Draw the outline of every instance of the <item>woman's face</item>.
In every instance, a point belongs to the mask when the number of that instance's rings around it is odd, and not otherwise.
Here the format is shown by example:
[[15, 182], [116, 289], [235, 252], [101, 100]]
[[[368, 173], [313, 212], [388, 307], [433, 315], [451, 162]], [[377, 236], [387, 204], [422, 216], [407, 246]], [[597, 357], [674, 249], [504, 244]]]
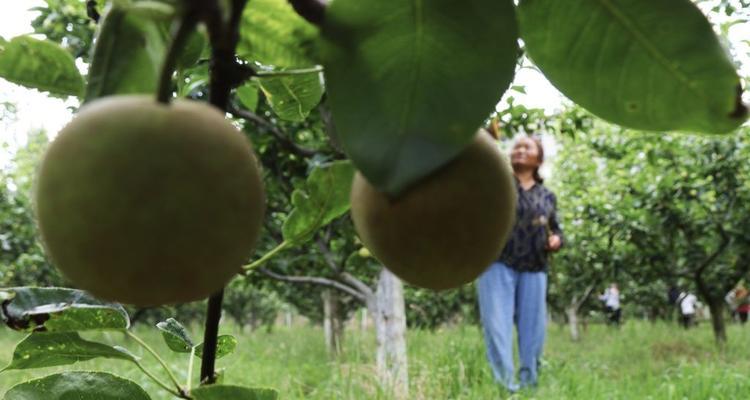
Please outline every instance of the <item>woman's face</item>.
[[539, 154], [539, 150], [535, 142], [531, 138], [521, 137], [515, 143], [511, 152], [511, 163], [515, 169], [518, 168], [525, 168], [532, 169], [537, 168], [541, 164]]

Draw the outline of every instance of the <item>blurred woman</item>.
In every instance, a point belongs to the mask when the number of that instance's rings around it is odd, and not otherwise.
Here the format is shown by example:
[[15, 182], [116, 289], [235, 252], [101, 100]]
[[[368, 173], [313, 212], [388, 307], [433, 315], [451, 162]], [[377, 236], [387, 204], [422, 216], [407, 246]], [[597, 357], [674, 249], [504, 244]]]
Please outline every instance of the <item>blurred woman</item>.
[[[540, 139], [532, 137], [521, 137], [514, 144], [510, 157], [514, 173], [518, 200], [516, 220], [510, 237], [497, 261], [490, 266], [478, 279], [479, 305], [488, 357], [495, 379], [509, 391], [516, 392], [520, 387], [537, 385], [538, 366], [545, 338], [546, 319], [547, 253], [558, 251], [563, 243], [562, 234], [556, 215], [556, 197], [544, 184], [538, 171], [545, 157]], [[513, 357], [513, 324], [517, 327], [520, 362], [519, 377], [520, 385], [515, 380]]]

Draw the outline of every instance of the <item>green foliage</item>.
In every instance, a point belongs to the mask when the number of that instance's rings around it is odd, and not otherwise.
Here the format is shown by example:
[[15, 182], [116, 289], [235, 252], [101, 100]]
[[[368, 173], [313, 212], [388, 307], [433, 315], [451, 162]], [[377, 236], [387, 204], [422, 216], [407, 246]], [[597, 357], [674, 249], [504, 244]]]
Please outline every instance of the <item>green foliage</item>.
[[354, 173], [352, 165], [347, 161], [338, 161], [326, 166], [317, 167], [313, 170], [302, 188], [295, 189], [291, 197], [291, 202], [294, 207], [289, 214], [282, 230], [285, 241], [292, 244], [302, 242], [309, 239], [315, 232], [349, 210], [349, 193]]
[[405, 284], [404, 293], [407, 323], [409, 327], [434, 330], [449, 325], [479, 324], [479, 315], [477, 293], [475, 284], [468, 284], [452, 290], [439, 292], [419, 288]]
[[258, 106], [259, 98], [259, 85], [257, 81], [251, 80], [236, 89], [237, 98], [242, 107], [250, 111], [255, 112]]
[[750, 245], [743, 221], [750, 209], [750, 171], [747, 164], [748, 130], [741, 130], [737, 136], [722, 138], [661, 134], [657, 136], [625, 131], [598, 121], [590, 132], [580, 132], [575, 139], [566, 140], [558, 160], [554, 182], [568, 245], [564, 251], [553, 259], [550, 277], [550, 297], [560, 309], [593, 284], [599, 291], [611, 281], [620, 282], [622, 294], [630, 294], [624, 301], [654, 316], [668, 316], [670, 305], [665, 301], [668, 284], [679, 284], [684, 289], [696, 290], [705, 303], [718, 307], [712, 312], [721, 312], [724, 295], [750, 271], [745, 262]]
[[[220, 335], [217, 339], [216, 359], [219, 359], [231, 354], [235, 351], [238, 343], [236, 338], [231, 335]], [[195, 347], [195, 355], [198, 357], [203, 357], [203, 352], [204, 344], [202, 343]]]
[[190, 353], [192, 348], [195, 346], [186, 329], [175, 318], [169, 318], [165, 321], [159, 322], [156, 326], [162, 333], [165, 342], [172, 351], [180, 353]]
[[[263, 92], [270, 106], [281, 119], [296, 122], [303, 122], [309, 114], [319, 103], [324, 92], [320, 71], [316, 69], [307, 73], [276, 77], [262, 77], [258, 79], [259, 87]], [[243, 102], [251, 100], [246, 98]]]
[[[352, 170], [340, 148], [375, 182], [395, 193], [440, 166], [463, 148], [510, 81], [517, 54], [514, 10], [512, 1], [354, 4], [353, 0], [336, 0], [329, 10], [325, 31], [327, 100], [319, 105], [323, 90], [318, 74], [261, 76], [238, 88], [232, 107], [253, 112], [243, 123], [265, 169], [269, 212], [258, 256], [264, 256], [286, 240], [294, 244], [267, 262], [268, 269], [286, 276], [318, 276], [340, 281], [346, 272], [371, 288], [381, 266], [372, 258], [357, 255], [361, 248], [346, 212]], [[700, 286], [690, 275], [701, 275], [707, 297], [716, 297], [746, 271], [748, 238], [741, 224], [748, 212], [747, 135], [725, 141], [677, 136], [643, 137], [599, 124], [578, 107], [553, 117], [510, 101], [498, 115], [508, 133], [549, 130], [566, 140], [558, 191], [569, 246], [553, 259], [549, 290], [553, 304], [565, 305], [585, 289], [613, 278], [628, 279], [623, 298], [638, 306], [655, 308], [665, 287], [658, 279], [674, 279]], [[745, 120], [734, 90], [738, 80], [703, 16], [683, 1], [660, 5], [630, 0], [635, 6], [620, 10], [608, 2], [592, 4], [576, 1], [563, 7], [541, 0], [522, 0], [520, 12], [528, 51], [551, 80], [573, 99], [599, 115], [629, 126], [725, 132]], [[17, 366], [28, 367], [131, 356], [102, 343], [85, 340], [73, 331], [105, 328], [126, 329], [130, 316], [117, 306], [99, 304], [79, 292], [25, 288], [0, 291], [4, 319], [14, 328], [51, 330], [31, 335], [17, 346]], [[356, 370], [327, 368], [317, 337], [296, 333], [282, 341], [259, 332], [250, 339], [252, 349], [234, 352], [238, 339], [221, 335], [218, 352], [251, 367], [226, 374], [250, 386], [273, 381], [286, 386], [285, 398], [382, 398], [367, 364]], [[154, 92], [173, 12], [166, 2], [116, 1], [102, 22], [91, 64], [87, 99], [118, 93]], [[478, 332], [468, 329], [444, 341], [414, 333], [410, 345], [413, 382], [438, 382], [417, 387], [422, 398], [488, 398], [496, 395]], [[319, 58], [316, 44], [317, 29], [299, 17], [285, 0], [252, 0], [243, 14], [239, 57], [273, 72], [314, 65]], [[15, 161], [16, 174], [0, 179], [0, 285], [60, 284], [36, 239], [28, 192], [34, 164]], [[226, 312], [241, 324], [269, 326], [286, 301], [315, 321], [320, 319], [320, 286], [297, 287], [253, 275], [232, 283], [226, 295]], [[582, 351], [558, 340], [554, 343], [569, 353], [551, 353], [553, 398], [614, 397], [605, 384], [611, 376], [600, 363], [576, 356]], [[5, 398], [58, 398], [69, 387], [89, 387], [88, 396], [120, 398], [149, 398], [135, 383], [98, 373], [65, 373], [18, 385]], [[47, 0], [33, 29], [86, 62], [94, 25], [86, 18], [82, 1]], [[440, 294], [406, 288], [409, 324], [434, 328], [447, 321], [476, 320], [474, 288], [470, 286]], [[195, 38], [180, 59], [176, 88], [179, 97], [207, 98], [208, 63], [197, 61], [207, 50]], [[743, 381], [713, 374], [705, 380], [710, 391], [671, 389], [667, 398], [705, 394], [733, 397]], [[203, 302], [135, 312], [133, 318], [162, 319], [175, 314], [188, 323], [203, 317]], [[213, 386], [193, 390], [194, 398], [259, 398], [260, 389]], [[162, 328], [169, 348], [201, 353], [181, 324], [169, 321]], [[661, 374], [651, 373], [629, 378], [663, 394]], [[16, 72], [38, 78], [28, 56], [13, 61]], [[352, 296], [342, 296], [341, 319], [362, 305]], [[358, 339], [352, 358], [370, 353], [372, 338]], [[580, 28], [581, 14], [595, 27], [620, 32], [609, 35]], [[644, 398], [644, 390], [623, 384], [624, 398]], [[34, 39], [0, 40], [0, 63], [14, 42]], [[268, 350], [284, 359], [272, 371], [268, 366]], [[683, 23], [699, 27], [677, 35], [669, 28]], [[149, 389], [177, 390], [179, 385], [165, 386], [157, 378]], [[689, 386], [691, 379], [665, 374], [667, 380]], [[721, 9], [733, 14], [737, 1], [721, 1]], [[580, 46], [571, 52], [571, 35], [580, 35]], [[539, 45], [553, 27], [554, 43]], [[622, 351], [621, 367], [637, 352]], [[720, 385], [721, 381], [738, 382], [734, 390]], [[528, 11], [533, 4], [547, 4], [547, 9]], [[627, 342], [637, 350], [645, 340]], [[567, 60], [579, 61], [571, 73]], [[554, 12], [557, 19], [536, 18]], [[68, 396], [86, 396], [75, 388]]]
[[158, 84], [160, 69], [167, 47], [168, 27], [169, 18], [165, 22], [162, 14], [155, 17], [144, 17], [143, 13], [136, 12], [136, 6], [112, 4], [103, 16], [97, 34], [85, 98], [86, 102], [112, 94], [129, 94], [154, 93]]
[[82, 291], [65, 288], [49, 287], [45, 288], [25, 287], [0, 289], [10, 299], [4, 302], [0, 315], [10, 328], [28, 331], [62, 332], [115, 329], [126, 329], [129, 325], [129, 318], [123, 307], [119, 304], [103, 302]]
[[741, 103], [740, 79], [705, 16], [688, 0], [661, 2], [638, 0], [624, 2], [580, 0], [565, 2], [550, 0], [522, 0], [518, 9], [519, 21], [526, 49], [535, 63], [564, 94], [602, 118], [632, 128], [657, 131], [678, 130], [711, 133], [726, 133], [740, 126], [747, 117], [747, 110]]
[[193, 398], [197, 400], [223, 400], [227, 399], [248, 400], [276, 400], [278, 397], [278, 392], [272, 389], [256, 388], [248, 388], [236, 386], [220, 385], [212, 385], [210, 386], [205, 386], [195, 389], [192, 393]]
[[252, 331], [262, 326], [270, 331], [274, 324], [279, 311], [285, 306], [275, 291], [271, 290], [260, 285], [253, 285], [248, 279], [234, 279], [225, 291], [224, 308], [229, 317], [231, 317], [238, 326], [243, 327], [249, 326]]
[[72, 364], [100, 357], [125, 360], [135, 362], [135, 357], [130, 353], [124, 350], [104, 344], [85, 340], [76, 332], [63, 332], [61, 333], [32, 333], [16, 345], [11, 363], [0, 372], [15, 369], [30, 369]]
[[[99, 358], [124, 360], [135, 363], [137, 367], [162, 388], [177, 396], [189, 392], [190, 384], [184, 390], [176, 381], [173, 373], [153, 349], [129, 330], [129, 316], [120, 305], [103, 303], [84, 292], [62, 288], [24, 288], [0, 289], [0, 315], [10, 328], [21, 331], [32, 329], [36, 332], [27, 336], [16, 345], [11, 362], [0, 373], [13, 370], [22, 370], [67, 365]], [[81, 399], [120, 398], [138, 398], [116, 396], [134, 396], [144, 390], [134, 382], [98, 373], [69, 372], [22, 383], [9, 390], [5, 399], [56, 398], [64, 399], [76, 396]], [[118, 330], [126, 334], [158, 359], [170, 377], [174, 386], [170, 387], [144, 368], [139, 358], [125, 348], [83, 339], [78, 331]], [[173, 318], [157, 325], [167, 346], [176, 353], [192, 353], [199, 357], [203, 357], [203, 344], [194, 345], [186, 328]], [[237, 347], [237, 339], [231, 335], [222, 335], [217, 338], [216, 359], [231, 355]], [[233, 391], [250, 399], [253, 394], [267, 396], [277, 393], [270, 389], [256, 389], [232, 387]], [[69, 379], [68, 385], [59, 384], [61, 375]], [[192, 371], [192, 357], [189, 361], [188, 372]], [[109, 383], [109, 388], [97, 387]], [[276, 397], [258, 397], [262, 399]]]
[[[745, 372], [750, 366], [750, 333], [745, 325], [734, 324], [728, 327], [730, 336], [726, 351], [720, 352], [711, 342], [711, 330], [706, 322], [689, 331], [684, 331], [675, 324], [660, 322], [653, 323], [637, 320], [626, 312], [626, 324], [618, 331], [591, 321], [580, 342], [572, 342], [566, 330], [554, 324], [548, 329], [539, 385], [534, 392], [518, 394], [521, 399], [557, 400], [600, 399], [652, 399], [656, 400], [683, 399], [741, 399], [750, 388]], [[289, 329], [281, 327], [272, 333], [260, 331], [237, 336], [242, 346], [235, 353], [221, 360], [220, 366], [226, 366], [225, 380], [244, 387], [276, 387], [282, 400], [328, 400], [332, 399], [395, 400], [379, 386], [373, 371], [375, 338], [374, 332], [351, 327], [344, 339], [344, 357], [332, 361], [326, 353], [322, 329], [303, 325]], [[407, 332], [410, 381], [410, 398], [471, 400], [505, 398], [495, 383], [487, 361], [481, 330], [473, 326], [453, 326], [431, 331], [411, 329]], [[81, 369], [103, 371], [135, 380], [156, 399], [172, 398], [165, 392], [159, 392], [149, 380], [137, 379], [132, 364], [105, 359], [94, 359], [78, 365]], [[0, 397], [16, 382], [37, 378], [41, 374], [62, 372], [62, 367], [53, 367], [48, 370], [12, 370], [0, 375]], [[0, 330], [0, 364], [11, 358], [13, 346], [22, 336], [6, 330]], [[135, 332], [154, 347], [161, 342], [160, 332], [141, 325]], [[168, 365], [175, 368], [183, 366], [185, 355], [167, 351], [163, 356]], [[146, 368], [157, 367], [157, 363], [145, 356], [143, 362]], [[222, 324], [221, 333], [227, 333], [238, 328], [230, 324]], [[107, 340], [104, 336], [96, 336], [95, 340]]]
[[145, 391], [133, 382], [108, 373], [98, 372], [63, 372], [16, 385], [7, 392], [4, 398], [6, 400], [64, 400], [74, 398], [80, 400], [150, 400], [151, 398]]
[[0, 287], [39, 285], [40, 286], [59, 286], [63, 284], [62, 279], [57, 271], [46, 258], [43, 247], [37, 238], [37, 230], [33, 214], [31, 200], [32, 178], [35, 173], [39, 158], [47, 145], [47, 137], [43, 131], [28, 133], [26, 146], [17, 150], [10, 164], [0, 171], [0, 249]]
[[45, 0], [46, 5], [31, 9], [40, 13], [31, 23], [35, 33], [43, 35], [49, 40], [59, 44], [64, 44], [65, 48], [76, 58], [80, 58], [85, 61], [89, 60], [91, 46], [93, 42], [95, 23], [87, 15], [85, 1]]
[[[162, 336], [169, 349], [178, 353], [189, 353], [194, 352], [195, 356], [202, 357], [204, 345], [203, 343], [195, 345], [186, 328], [173, 318], [168, 318], [167, 320], [159, 323], [155, 326], [162, 332]], [[217, 343], [216, 358], [218, 359], [230, 354], [237, 348], [237, 342], [236, 338], [230, 335], [222, 335], [217, 338]]]
[[453, 158], [470, 143], [480, 123], [492, 109], [512, 79], [517, 56], [516, 25], [512, 1], [478, 0], [459, 2], [446, 1], [422, 3], [403, 2], [394, 0], [371, 3], [337, 0], [328, 7], [322, 35], [323, 57], [327, 89], [337, 135], [347, 154], [372, 185], [389, 194], [397, 195]]
[[80, 96], [84, 89], [84, 81], [76, 66], [72, 56], [58, 45], [50, 41], [35, 39], [29, 36], [18, 36], [3, 45], [0, 49], [0, 77], [14, 83], [49, 92], [53, 95], [62, 96]]
[[198, 29], [189, 36], [177, 60], [177, 68], [183, 70], [194, 66], [201, 58], [208, 46], [207, 34], [203, 29]]
[[286, 0], [254, 0], [249, 3], [244, 13], [240, 33], [240, 40], [237, 51], [238, 55], [245, 60], [278, 67], [306, 67], [314, 65], [315, 51], [314, 45], [316, 34], [316, 29], [295, 13], [291, 5]]

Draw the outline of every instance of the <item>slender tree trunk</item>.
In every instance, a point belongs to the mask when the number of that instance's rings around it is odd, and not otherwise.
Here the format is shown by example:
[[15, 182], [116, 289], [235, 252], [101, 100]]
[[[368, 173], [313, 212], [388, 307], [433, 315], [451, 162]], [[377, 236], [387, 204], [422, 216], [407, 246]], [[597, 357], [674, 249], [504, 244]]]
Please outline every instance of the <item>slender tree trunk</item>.
[[324, 312], [324, 318], [323, 322], [326, 347], [330, 356], [336, 357], [340, 355], [342, 351], [343, 323], [340, 317], [338, 294], [331, 289], [327, 289], [322, 292], [322, 296]]
[[712, 299], [707, 299], [711, 317], [712, 327], [717, 345], [722, 348], [726, 345], [727, 339], [725, 321], [723, 317], [724, 311], [724, 304], [722, 300]]
[[377, 368], [382, 382], [386, 388], [392, 389], [396, 398], [401, 399], [408, 399], [408, 365], [406, 349], [406, 325], [403, 286], [400, 280], [386, 269], [382, 268], [375, 296], [374, 312], [371, 311], [375, 322], [377, 346]]
[[578, 341], [580, 338], [578, 316], [578, 309], [575, 304], [571, 304], [566, 310], [566, 311], [571, 338], [574, 341]]
[[251, 332], [255, 332], [257, 330], [259, 323], [258, 317], [256, 312], [251, 310], [250, 315], [250, 321], [249, 323]]
[[369, 317], [368, 315], [369, 313], [367, 308], [365, 308], [361, 310], [360, 323], [360, 330], [363, 331], [367, 330], [369, 326], [369, 322], [368, 321]]
[[723, 298], [714, 298], [709, 289], [701, 274], [696, 274], [695, 279], [696, 286], [702, 298], [707, 302], [711, 316], [711, 319], [714, 336], [716, 343], [720, 349], [724, 349], [727, 341], [727, 337], [725, 323], [723, 317], [724, 303]]
[[292, 312], [289, 310], [285, 310], [284, 315], [284, 321], [286, 328], [291, 328], [292, 324]]

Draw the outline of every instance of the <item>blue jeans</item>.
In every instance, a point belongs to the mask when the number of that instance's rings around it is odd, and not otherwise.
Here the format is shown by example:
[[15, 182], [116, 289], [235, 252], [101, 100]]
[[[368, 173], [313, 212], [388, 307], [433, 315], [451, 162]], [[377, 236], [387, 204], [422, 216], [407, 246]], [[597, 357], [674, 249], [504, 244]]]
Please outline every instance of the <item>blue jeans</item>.
[[519, 272], [500, 262], [495, 262], [479, 277], [478, 284], [479, 304], [488, 358], [495, 379], [513, 393], [520, 388], [514, 378], [513, 347], [513, 324], [517, 325], [520, 362], [519, 379], [521, 387], [536, 385], [538, 374], [537, 367], [544, 345], [546, 322], [546, 294], [547, 276], [546, 272]]

